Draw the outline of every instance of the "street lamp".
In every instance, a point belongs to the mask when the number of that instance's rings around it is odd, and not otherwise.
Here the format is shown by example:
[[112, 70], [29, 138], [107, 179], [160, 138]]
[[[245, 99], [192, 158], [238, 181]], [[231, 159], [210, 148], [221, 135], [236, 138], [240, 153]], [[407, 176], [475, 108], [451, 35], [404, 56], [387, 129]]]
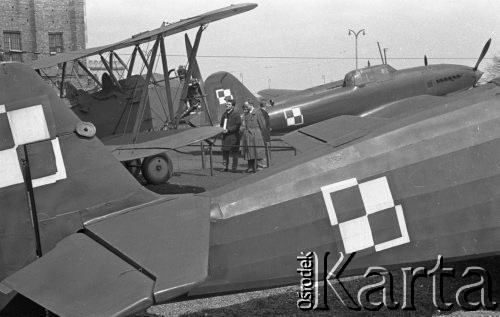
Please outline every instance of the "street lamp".
[[361, 34], [365, 35], [365, 31], [366, 30], [362, 29], [356, 32], [350, 29], [348, 30], [348, 35], [351, 35], [351, 32], [355, 37], [355, 44], [356, 62], [356, 69], [358, 69], [358, 50], [357, 46], [358, 36], [362, 31], [363, 33]]

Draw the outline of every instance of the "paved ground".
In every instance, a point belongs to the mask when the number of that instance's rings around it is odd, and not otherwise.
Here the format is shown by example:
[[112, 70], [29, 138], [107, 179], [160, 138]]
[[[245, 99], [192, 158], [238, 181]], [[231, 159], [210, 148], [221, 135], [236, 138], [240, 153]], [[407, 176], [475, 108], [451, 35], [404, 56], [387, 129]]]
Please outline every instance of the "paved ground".
[[[328, 299], [329, 311], [301, 312], [296, 306], [298, 286], [292, 286], [254, 292], [203, 299], [153, 306], [145, 312], [135, 315], [135, 317], [189, 316], [303, 316], [307, 315], [332, 316], [389, 316], [398, 315], [425, 316], [447, 314], [455, 316], [500, 316], [500, 312], [496, 311], [465, 312], [457, 306], [454, 295], [460, 286], [460, 279], [445, 284], [443, 291], [448, 302], [455, 303], [451, 312], [440, 311], [432, 304], [432, 279], [428, 278], [422, 280], [418, 279], [415, 288], [415, 301], [416, 311], [394, 311], [383, 308], [377, 312], [363, 310], [358, 312], [351, 311], [344, 307], [330, 291]], [[146, 186], [151, 190], [163, 194], [198, 193], [221, 186], [248, 175], [242, 172], [246, 167], [246, 161], [241, 160], [238, 173], [222, 172], [222, 162], [220, 153], [214, 152], [213, 158], [214, 176], [210, 176], [209, 163], [209, 158], [205, 157], [207, 169], [201, 169], [200, 147], [188, 147], [179, 152], [171, 152], [170, 155], [174, 163], [174, 175], [167, 184]], [[465, 266], [475, 265], [487, 268], [492, 277], [492, 288], [493, 298], [496, 302], [500, 302], [500, 256], [483, 259], [458, 263], [452, 267], [457, 268], [457, 277], [461, 274]], [[365, 285], [374, 283], [362, 278], [349, 278], [345, 284], [348, 289], [358, 290]], [[283, 150], [272, 152], [273, 162], [278, 165], [280, 161], [291, 159], [294, 155], [293, 151]], [[395, 291], [395, 299], [401, 302], [403, 297], [401, 289], [402, 279], [400, 272], [396, 272], [394, 276], [397, 287]], [[478, 292], [474, 292], [472, 299], [477, 298]], [[434, 265], [430, 263], [429, 268]], [[473, 282], [469, 280], [468, 284]]]

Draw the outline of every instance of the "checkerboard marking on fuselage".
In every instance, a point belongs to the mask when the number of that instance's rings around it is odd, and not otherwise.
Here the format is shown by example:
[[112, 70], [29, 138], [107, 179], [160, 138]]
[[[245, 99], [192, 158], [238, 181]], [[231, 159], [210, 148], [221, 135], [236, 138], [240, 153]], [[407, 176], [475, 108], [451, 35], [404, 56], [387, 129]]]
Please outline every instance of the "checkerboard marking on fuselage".
[[345, 252], [350, 253], [372, 248], [377, 252], [410, 242], [403, 211], [402, 205], [395, 205], [389, 185], [386, 176], [360, 183], [354, 178], [321, 187], [321, 188], [331, 225], [337, 227], [340, 232]]
[[[22, 108], [10, 111], [6, 111], [6, 107], [0, 104], [0, 122], [3, 126], [0, 130], [1, 134], [0, 149], [0, 173], [2, 176], [0, 179], [0, 188], [22, 183], [24, 182], [17, 151], [18, 146], [51, 139], [46, 119], [42, 105], [36, 105]], [[33, 187], [42, 186], [66, 178], [66, 172], [58, 138], [47, 141], [50, 146], [54, 156], [55, 170], [54, 174], [44, 176], [33, 180]]]
[[288, 126], [300, 125], [304, 123], [303, 116], [301, 113], [301, 109], [297, 107], [293, 108], [282, 111], [284, 115]]
[[234, 99], [231, 93], [231, 90], [229, 89], [219, 89], [215, 91], [217, 97], [220, 105], [224, 105], [226, 102], [226, 98]]

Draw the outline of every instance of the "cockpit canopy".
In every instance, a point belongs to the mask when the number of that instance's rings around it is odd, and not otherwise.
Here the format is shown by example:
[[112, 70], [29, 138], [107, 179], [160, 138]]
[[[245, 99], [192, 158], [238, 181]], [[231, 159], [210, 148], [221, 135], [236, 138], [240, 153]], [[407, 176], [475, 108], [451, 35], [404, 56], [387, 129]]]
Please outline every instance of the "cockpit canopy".
[[396, 71], [394, 68], [389, 65], [379, 65], [355, 70], [348, 72], [345, 76], [343, 84], [344, 87], [362, 86], [373, 82], [386, 80], [390, 78], [390, 74]]

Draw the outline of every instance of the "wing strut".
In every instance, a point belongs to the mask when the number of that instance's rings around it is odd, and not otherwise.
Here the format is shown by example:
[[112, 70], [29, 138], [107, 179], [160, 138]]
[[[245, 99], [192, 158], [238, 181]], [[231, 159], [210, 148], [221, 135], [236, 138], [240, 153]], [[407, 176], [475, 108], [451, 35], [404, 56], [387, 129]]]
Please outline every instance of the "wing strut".
[[169, 112], [170, 120], [168, 121], [173, 122], [174, 120], [174, 110], [173, 106], [172, 95], [170, 86], [169, 75], [167, 60], [166, 55], [166, 51], [163, 37], [161, 37], [160, 44], [160, 52], [162, 60], [163, 71], [164, 75], [164, 80], [166, 92], [168, 108]]
[[102, 62], [110, 76], [110, 77], [115, 85], [121, 90], [122, 90], [122, 88], [120, 84], [116, 78], [111, 68], [108, 64], [108, 63], [104, 57], [103, 57], [101, 53], [100, 56]]
[[63, 98], [64, 84], [65, 79], [66, 71], [67, 62], [64, 62], [63, 64], [61, 80], [60, 87], [59, 86], [60, 92], [60, 98]]
[[78, 65], [86, 72], [88, 76], [92, 78], [98, 86], [102, 88], [102, 85], [97, 77], [91, 72], [90, 71], [80, 60], [77, 60]]
[[161, 35], [158, 35], [153, 47], [150, 60], [147, 71], [146, 79], [145, 80], [146, 84], [143, 89], [137, 114], [133, 129], [132, 131], [133, 135], [133, 143], [136, 143], [137, 138], [144, 113], [148, 95], [147, 83], [149, 83], [151, 79], [155, 61], [157, 52], [161, 37]]
[[[192, 61], [193, 65], [193, 73], [194, 77], [198, 79], [199, 84], [200, 94], [202, 97], [202, 103], [204, 107], [208, 117], [210, 125], [213, 125], [213, 121], [211, 116], [210, 109], [207, 102], [204, 86], [204, 82], [195, 56]], [[187, 34], [185, 34], [185, 41], [187, 54], [190, 56], [192, 51], [192, 47], [189, 38]]]
[[129, 78], [131, 77], [135, 62], [135, 60], [139, 46], [137, 44], [134, 48], [134, 49], [131, 56], [130, 64], [128, 69], [127, 78]]
[[[141, 58], [142, 59], [144, 64], [146, 68], [149, 68], [149, 64], [147, 58], [144, 53], [140, 47], [141, 46], [137, 46], [139, 54], [140, 54]], [[157, 82], [155, 78], [153, 74], [151, 78], [151, 80], [156, 86]], [[149, 82], [146, 83], [149, 85]]]

